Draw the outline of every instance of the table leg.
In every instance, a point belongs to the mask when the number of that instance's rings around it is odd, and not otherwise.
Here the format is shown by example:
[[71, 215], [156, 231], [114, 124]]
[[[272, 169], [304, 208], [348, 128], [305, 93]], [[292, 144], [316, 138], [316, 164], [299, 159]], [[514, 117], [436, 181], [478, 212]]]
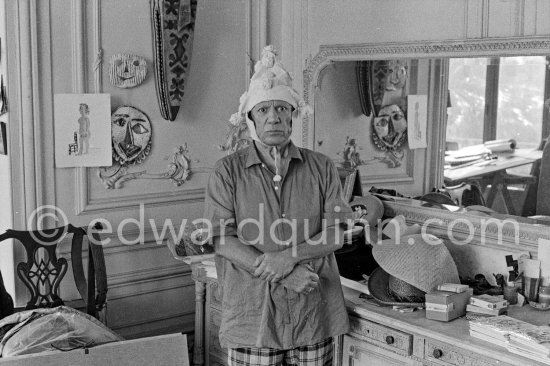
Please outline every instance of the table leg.
[[195, 366], [200, 366], [204, 365], [204, 314], [205, 300], [206, 284], [203, 282], [195, 281], [195, 299], [196, 303], [195, 312], [195, 327], [194, 340], [193, 361]]

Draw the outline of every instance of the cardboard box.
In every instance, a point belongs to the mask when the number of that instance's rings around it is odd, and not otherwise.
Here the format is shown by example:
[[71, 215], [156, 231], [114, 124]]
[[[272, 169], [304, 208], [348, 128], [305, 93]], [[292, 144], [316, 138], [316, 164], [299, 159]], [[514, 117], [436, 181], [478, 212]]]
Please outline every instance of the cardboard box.
[[56, 351], [10, 357], [0, 358], [0, 365], [13, 366], [50, 366], [99, 365], [136, 366], [148, 366], [152, 365], [169, 366], [178, 365], [189, 366], [186, 334], [174, 334], [117, 342], [109, 343], [86, 349], [77, 349], [64, 352]]
[[473, 294], [473, 289], [469, 288], [467, 291], [459, 293], [444, 291], [436, 291], [426, 294], [425, 298], [426, 302], [426, 318], [441, 321], [449, 321], [466, 314], [466, 306], [469, 302], [470, 298]]

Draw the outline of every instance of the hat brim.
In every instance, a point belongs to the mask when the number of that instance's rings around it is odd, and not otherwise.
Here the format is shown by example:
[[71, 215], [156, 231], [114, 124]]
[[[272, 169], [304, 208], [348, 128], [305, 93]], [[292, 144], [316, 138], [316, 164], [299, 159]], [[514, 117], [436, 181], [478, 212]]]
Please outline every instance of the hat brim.
[[422, 302], [401, 302], [399, 301], [389, 293], [389, 289], [388, 287], [390, 275], [381, 268], [377, 267], [370, 275], [367, 283], [368, 289], [373, 298], [378, 302], [384, 305], [393, 306], [395, 305], [400, 306], [406, 306], [423, 307], [425, 304]]

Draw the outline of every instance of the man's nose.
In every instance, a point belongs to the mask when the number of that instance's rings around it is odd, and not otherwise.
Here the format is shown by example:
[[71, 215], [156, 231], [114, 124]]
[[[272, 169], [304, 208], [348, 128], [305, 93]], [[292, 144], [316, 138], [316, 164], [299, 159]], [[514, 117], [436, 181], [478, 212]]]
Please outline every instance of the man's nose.
[[276, 123], [280, 122], [280, 120], [278, 115], [274, 106], [272, 106], [268, 109], [267, 116], [267, 122], [270, 123]]

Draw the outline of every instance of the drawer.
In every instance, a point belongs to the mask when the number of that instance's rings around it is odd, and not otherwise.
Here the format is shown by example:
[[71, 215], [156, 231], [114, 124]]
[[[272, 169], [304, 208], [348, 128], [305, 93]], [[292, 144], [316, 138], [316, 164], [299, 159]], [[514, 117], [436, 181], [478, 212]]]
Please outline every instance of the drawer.
[[378, 346], [404, 356], [410, 356], [412, 352], [413, 336], [398, 330], [350, 315], [349, 319], [351, 328], [351, 334], [365, 339]]
[[472, 366], [495, 366], [493, 365], [505, 366], [502, 362], [485, 357], [482, 355], [478, 354], [444, 343], [428, 339], [426, 339], [424, 359], [430, 361], [434, 364], [449, 365]]
[[213, 282], [209, 284], [209, 290], [210, 306], [218, 309], [221, 310], [222, 306], [222, 300], [219, 291], [219, 287], [217, 282]]

